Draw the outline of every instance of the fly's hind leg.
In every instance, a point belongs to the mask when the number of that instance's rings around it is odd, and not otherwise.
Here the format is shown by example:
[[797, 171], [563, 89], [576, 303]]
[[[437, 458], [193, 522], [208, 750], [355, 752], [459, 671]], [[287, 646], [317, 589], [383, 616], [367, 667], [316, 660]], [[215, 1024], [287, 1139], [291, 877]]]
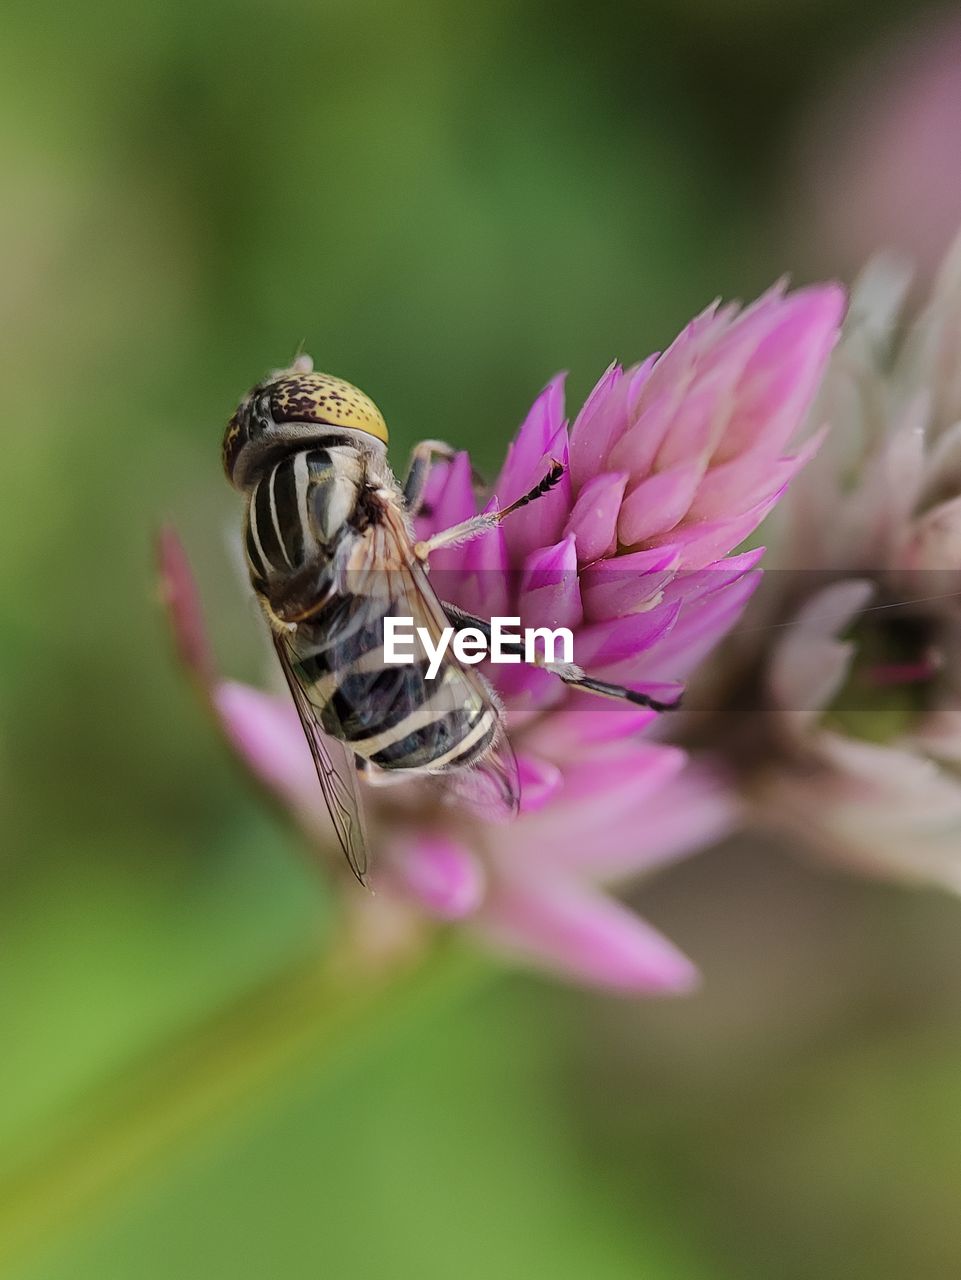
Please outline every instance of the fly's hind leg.
[[482, 535], [497, 526], [509, 515], [545, 495], [559, 483], [565, 474], [565, 465], [553, 460], [549, 471], [533, 488], [506, 507], [489, 512], [482, 513], [440, 532], [425, 540], [414, 544], [414, 553], [420, 560], [427, 560], [432, 552], [444, 546], [461, 544]]
[[[648, 708], [660, 713], [679, 709], [683, 700], [679, 697], [671, 702], [663, 702], [641, 692], [590, 677], [576, 664], [548, 662], [542, 659], [535, 659], [533, 664], [552, 673], [569, 686], [596, 695]], [[491, 642], [491, 626], [490, 622], [467, 613], [454, 605], [444, 602], [442, 606], [449, 622], [456, 632], [469, 628], [478, 630]], [[504, 644], [504, 650], [518, 654], [526, 662], [525, 646], [522, 640], [514, 644]]]

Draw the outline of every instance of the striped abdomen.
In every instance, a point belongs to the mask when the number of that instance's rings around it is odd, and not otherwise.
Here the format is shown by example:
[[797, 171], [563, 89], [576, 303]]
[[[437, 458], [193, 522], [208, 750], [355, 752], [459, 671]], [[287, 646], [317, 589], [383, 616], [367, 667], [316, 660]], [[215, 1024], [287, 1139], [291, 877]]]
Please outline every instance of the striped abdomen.
[[444, 661], [434, 679], [427, 679], [427, 659], [404, 665], [385, 664], [383, 650], [384, 601], [375, 597], [344, 595], [334, 598], [317, 616], [299, 627], [292, 646], [300, 657], [294, 668], [318, 710], [324, 731], [347, 744], [354, 752], [385, 770], [441, 770], [457, 768], [474, 762], [488, 750], [498, 733], [497, 711], [455, 661]]
[[296, 619], [297, 628], [286, 641], [295, 659], [293, 673], [315, 706], [323, 730], [362, 757], [387, 770], [441, 770], [473, 763], [490, 747], [498, 732], [498, 715], [479, 681], [452, 660], [443, 662], [433, 679], [428, 679], [426, 653], [415, 664], [386, 664], [383, 651], [384, 617], [415, 613], [422, 602], [404, 592], [410, 585], [394, 550], [385, 563], [373, 551], [379, 523], [375, 504], [363, 519], [358, 516], [368, 482], [363, 459], [348, 446], [327, 443], [287, 455], [266, 470], [248, 494], [246, 552], [254, 587], [282, 620]]

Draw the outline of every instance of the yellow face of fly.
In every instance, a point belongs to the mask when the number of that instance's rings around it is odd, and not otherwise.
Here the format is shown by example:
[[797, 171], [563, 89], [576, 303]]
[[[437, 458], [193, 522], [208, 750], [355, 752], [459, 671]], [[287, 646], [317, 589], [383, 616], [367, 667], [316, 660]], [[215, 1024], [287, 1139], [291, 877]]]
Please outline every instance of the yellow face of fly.
[[323, 373], [311, 372], [293, 372], [278, 379], [271, 389], [271, 411], [275, 423], [296, 422], [312, 422], [337, 428], [358, 430], [374, 437], [386, 445], [388, 441], [388, 429], [382, 414], [372, 400], [362, 391], [344, 380]]

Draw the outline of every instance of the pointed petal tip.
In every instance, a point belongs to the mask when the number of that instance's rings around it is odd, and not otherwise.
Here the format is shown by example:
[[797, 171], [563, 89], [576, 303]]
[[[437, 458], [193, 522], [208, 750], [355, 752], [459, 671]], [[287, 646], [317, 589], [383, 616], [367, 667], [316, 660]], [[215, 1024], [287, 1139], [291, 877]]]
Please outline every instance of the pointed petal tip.
[[536, 588], [543, 580], [554, 581], [561, 575], [576, 571], [575, 535], [569, 531], [556, 543], [539, 547], [532, 551], [525, 557], [521, 580], [521, 592]]
[[627, 996], [672, 996], [692, 993], [699, 983], [699, 974], [693, 963], [672, 943], [625, 905], [584, 883], [558, 878], [530, 881], [511, 878], [500, 885], [488, 899], [478, 920], [478, 931], [495, 947], [576, 983]]
[[830, 331], [838, 331], [845, 315], [848, 297], [846, 288], [838, 281], [829, 281], [800, 288], [787, 297], [797, 299], [809, 310], [812, 325], [819, 325]]
[[171, 629], [178, 658], [187, 672], [199, 680], [204, 687], [210, 687], [215, 677], [215, 666], [205, 627], [198, 589], [183, 545], [173, 525], [165, 522], [156, 532], [154, 540], [158, 590], [161, 606], [165, 609]]
[[803, 286], [777, 298], [770, 310], [770, 334], [784, 335], [789, 347], [781, 353], [784, 360], [792, 357], [797, 361], [811, 353], [825, 358], [839, 335], [847, 304], [847, 295], [842, 285], [832, 282]]
[[557, 765], [547, 760], [526, 752], [517, 756], [521, 788], [520, 809], [522, 813], [532, 813], [544, 808], [560, 790], [563, 784], [563, 775]]
[[813, 341], [819, 333], [832, 341], [839, 331], [847, 305], [847, 292], [840, 283], [833, 281], [813, 283], [789, 291], [786, 275], [741, 312], [734, 321], [732, 327], [745, 333], [754, 332], [758, 342], [786, 328], [796, 337], [798, 332], [804, 332]]
[[455, 840], [438, 833], [422, 835], [399, 841], [390, 854], [394, 873], [402, 882], [407, 892], [411, 894], [434, 916], [446, 920], [462, 919], [476, 911], [483, 897], [485, 880], [480, 865], [468, 849]]
[[649, 992], [653, 995], [660, 994], [667, 996], [684, 996], [696, 994], [701, 988], [703, 984], [702, 976], [698, 968], [679, 952], [678, 957], [684, 963], [675, 965], [673, 971], [667, 974], [662, 974], [662, 981], [659, 987]]

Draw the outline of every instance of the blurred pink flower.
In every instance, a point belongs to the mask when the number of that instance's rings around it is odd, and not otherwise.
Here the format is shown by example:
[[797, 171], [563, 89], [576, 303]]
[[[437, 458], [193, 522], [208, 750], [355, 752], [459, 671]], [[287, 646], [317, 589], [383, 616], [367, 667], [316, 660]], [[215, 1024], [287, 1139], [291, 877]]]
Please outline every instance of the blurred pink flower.
[[[430, 576], [440, 596], [482, 616], [519, 615], [525, 625], [570, 626], [576, 660], [591, 673], [670, 700], [688, 674], [736, 620], [757, 583], [759, 551], [730, 554], [754, 530], [817, 445], [817, 436], [791, 446], [819, 384], [844, 309], [841, 290], [827, 285], [787, 294], [778, 286], [744, 311], [713, 306], [693, 320], [666, 352], [626, 371], [612, 365], [567, 429], [562, 378], [555, 378], [538, 398], [513, 441], [493, 491], [504, 505], [531, 488], [556, 458], [568, 466], [561, 484], [481, 539], [433, 555]], [[695, 967], [671, 943], [600, 887], [634, 878], [714, 840], [730, 827], [737, 809], [720, 775], [672, 746], [641, 737], [657, 714], [571, 690], [545, 671], [518, 665], [487, 668], [506, 709], [508, 733], [522, 772], [522, 813], [512, 824], [486, 824], [470, 813], [439, 804], [417, 780], [366, 791], [378, 891], [440, 920], [461, 920], [496, 950], [580, 982], [633, 993], [686, 991], [696, 981]], [[252, 772], [317, 844], [331, 844], [328, 820], [294, 709], [286, 699], [218, 678], [207, 650], [192, 580], [177, 541], [168, 533], [162, 543], [163, 576], [182, 658], [204, 689], [231, 744]], [[419, 536], [455, 524], [477, 510], [468, 455], [433, 470]]]
[[961, 222], [961, 166], [958, 162], [958, 139], [961, 135], [961, 16], [956, 9], [934, 13], [892, 32], [883, 44], [872, 47], [853, 68], [845, 61], [843, 81], [832, 91], [821, 88], [801, 145], [792, 205], [797, 215], [798, 234], [832, 269], [853, 274], [870, 255], [892, 249], [909, 257], [924, 282], [929, 281]]
[[815, 421], [830, 420], [831, 438], [780, 509], [785, 528], [762, 593], [763, 619], [775, 627], [748, 633], [756, 642], [746, 659], [766, 673], [752, 713], [757, 749], [746, 779], [748, 792], [764, 820], [785, 824], [822, 850], [873, 872], [961, 889], [961, 320], [961, 239], [957, 240], [939, 275], [927, 305], [899, 340], [899, 315], [908, 282], [891, 264], [879, 260], [868, 269], [855, 292], [844, 336], [835, 353], [815, 409]]

